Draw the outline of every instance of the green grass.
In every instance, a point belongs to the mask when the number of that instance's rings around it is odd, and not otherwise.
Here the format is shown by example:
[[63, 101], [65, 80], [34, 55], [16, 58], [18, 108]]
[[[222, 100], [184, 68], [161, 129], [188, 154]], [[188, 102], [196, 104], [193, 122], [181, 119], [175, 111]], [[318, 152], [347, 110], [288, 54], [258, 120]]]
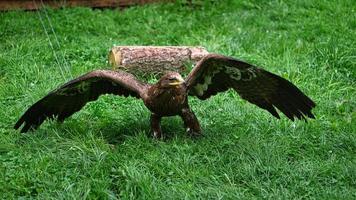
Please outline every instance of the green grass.
[[[28, 12], [0, 12], [0, 199], [26, 198], [55, 199], [88, 198], [121, 199], [253, 199], [257, 198], [280, 199], [356, 199], [356, 29], [356, 7], [353, 1], [302, 0], [294, 1], [264, 1], [250, 0], [243, 3], [229, 2], [208, 4], [192, 8], [178, 4], [152, 5], [130, 8], [123, 10], [94, 10], [86, 8], [77, 8]], [[203, 45], [210, 51], [232, 56], [251, 62], [292, 81], [317, 103], [315, 111], [316, 119], [308, 123], [274, 119], [270, 114], [242, 100], [232, 91], [220, 94], [204, 102], [191, 97], [190, 103], [201, 122], [205, 137], [193, 140], [186, 136], [180, 118], [166, 118], [163, 122], [163, 131], [171, 137], [165, 141], [156, 141], [149, 137], [149, 113], [141, 101], [112, 96], [103, 96], [61, 124], [52, 121], [46, 122], [36, 131], [29, 134], [21, 134], [11, 128], [19, 116], [33, 103], [50, 91], [71, 78], [93, 69], [106, 68], [107, 52], [114, 44], [119, 45]]]

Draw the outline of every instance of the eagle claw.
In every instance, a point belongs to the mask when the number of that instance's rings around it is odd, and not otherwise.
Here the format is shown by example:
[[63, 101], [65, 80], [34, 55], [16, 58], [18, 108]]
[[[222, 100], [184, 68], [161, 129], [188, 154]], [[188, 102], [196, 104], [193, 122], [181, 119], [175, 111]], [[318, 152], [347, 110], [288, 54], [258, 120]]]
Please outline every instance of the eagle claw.
[[161, 132], [153, 131], [152, 133], [152, 137], [155, 139], [159, 140], [163, 140], [164, 138], [163, 134]]
[[193, 129], [187, 128], [187, 130], [186, 131], [191, 138], [198, 138], [203, 136], [202, 132], [200, 131], [194, 131]]

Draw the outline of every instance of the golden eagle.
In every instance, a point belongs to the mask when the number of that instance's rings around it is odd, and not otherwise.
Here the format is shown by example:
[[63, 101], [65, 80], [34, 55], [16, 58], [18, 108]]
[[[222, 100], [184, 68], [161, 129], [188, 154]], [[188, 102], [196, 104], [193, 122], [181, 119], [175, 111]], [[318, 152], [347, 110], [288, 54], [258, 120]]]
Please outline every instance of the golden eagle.
[[35, 129], [42, 124], [45, 119], [56, 117], [60, 122], [81, 109], [87, 102], [96, 100], [101, 94], [112, 94], [124, 96], [131, 96], [142, 99], [145, 105], [151, 112], [151, 127], [154, 137], [158, 138], [162, 137], [162, 132], [160, 126], [161, 117], [180, 115], [189, 134], [196, 136], [201, 134], [201, 129], [198, 120], [188, 104], [188, 95], [195, 96], [200, 99], [204, 100], [220, 92], [223, 92], [231, 88], [235, 90], [242, 98], [266, 110], [277, 118], [280, 118], [275, 108], [277, 108], [291, 120], [298, 119], [315, 118], [311, 111], [316, 105], [313, 101], [300, 91], [295, 85], [281, 77], [242, 61], [233, 58], [215, 54], [209, 54], [198, 62], [194, 68], [184, 80], [180, 74], [176, 72], [169, 72], [162, 76], [158, 82], [154, 84], [150, 84], [144, 83], [136, 79], [133, 75], [123, 71], [97, 70], [88, 73], [66, 83], [57, 89], [51, 92], [30, 107], [15, 124], [14, 128], [17, 129], [23, 124], [22, 132], [26, 132], [30, 129]]

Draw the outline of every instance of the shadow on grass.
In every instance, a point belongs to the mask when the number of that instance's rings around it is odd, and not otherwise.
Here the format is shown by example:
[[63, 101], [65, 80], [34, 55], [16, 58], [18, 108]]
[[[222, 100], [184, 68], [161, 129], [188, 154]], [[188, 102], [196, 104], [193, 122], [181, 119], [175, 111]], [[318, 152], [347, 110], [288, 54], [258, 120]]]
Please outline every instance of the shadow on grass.
[[[131, 120], [121, 123], [116, 120], [111, 120], [110, 122], [102, 123], [98, 128], [102, 134], [103, 138], [109, 143], [115, 145], [121, 144], [129, 137], [133, 137], [138, 136], [139, 133], [145, 133], [146, 137], [153, 139], [150, 127], [150, 121], [149, 117], [145, 117], [138, 120]], [[186, 135], [183, 127], [183, 123], [179, 117], [167, 117], [163, 118], [161, 126], [164, 136], [164, 140], [171, 140], [177, 136], [180, 137], [186, 137]]]
[[127, 138], [136, 136], [141, 132], [145, 132], [148, 136], [150, 132], [149, 126], [149, 122], [148, 119], [136, 120], [131, 120], [123, 122], [122, 122], [112, 119], [111, 121], [107, 121], [103, 123], [102, 123], [97, 127], [96, 128], [96, 132], [100, 133], [103, 138], [110, 144], [115, 145], [122, 144]]
[[[105, 117], [89, 116], [82, 115], [82, 116], [70, 118], [61, 123], [55, 120], [49, 120], [44, 123], [37, 130], [31, 131], [25, 134], [20, 134], [15, 144], [24, 145], [43, 141], [43, 145], [46, 146], [57, 141], [76, 140], [90, 140], [94, 138], [103, 138], [108, 144], [115, 145], [119, 145], [124, 143], [128, 139], [137, 137], [142, 133], [149, 139], [155, 140], [152, 136], [150, 125], [150, 119], [147, 113], [142, 114], [121, 116], [107, 115]], [[205, 140], [214, 140], [223, 137], [220, 135], [232, 132], [236, 132], [236, 123], [239, 124], [243, 122], [236, 122], [232, 124], [228, 119], [224, 124], [219, 119], [213, 122], [202, 119], [201, 122], [208, 124], [206, 125], [202, 124], [203, 133], [204, 137], [192, 138], [186, 133], [182, 119], [178, 116], [173, 117], [166, 117], [162, 118], [161, 126], [164, 137], [163, 141], [169, 142], [177, 139], [180, 140], [202, 140], [206, 138]]]

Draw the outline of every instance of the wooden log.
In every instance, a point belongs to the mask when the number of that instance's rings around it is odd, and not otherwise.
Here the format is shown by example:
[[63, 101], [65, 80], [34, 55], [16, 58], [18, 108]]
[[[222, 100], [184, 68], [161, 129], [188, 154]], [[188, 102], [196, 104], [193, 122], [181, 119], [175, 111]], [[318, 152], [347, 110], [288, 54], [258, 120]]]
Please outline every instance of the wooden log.
[[149, 72], [163, 72], [168, 70], [175, 71], [180, 71], [184, 70], [186, 64], [194, 64], [209, 53], [206, 49], [202, 47], [184, 46], [114, 46], [109, 53], [109, 62], [113, 69], [124, 68], [133, 71], [137, 70]]
[[81, 6], [97, 8], [112, 7], [123, 7], [148, 3], [159, 2], [164, 2], [169, 0], [72, 0], [68, 1], [64, 0], [0, 0], [0, 10], [16, 10], [20, 9], [27, 10], [35, 10], [43, 8], [44, 6], [48, 6], [53, 8], [68, 7], [72, 7]]

